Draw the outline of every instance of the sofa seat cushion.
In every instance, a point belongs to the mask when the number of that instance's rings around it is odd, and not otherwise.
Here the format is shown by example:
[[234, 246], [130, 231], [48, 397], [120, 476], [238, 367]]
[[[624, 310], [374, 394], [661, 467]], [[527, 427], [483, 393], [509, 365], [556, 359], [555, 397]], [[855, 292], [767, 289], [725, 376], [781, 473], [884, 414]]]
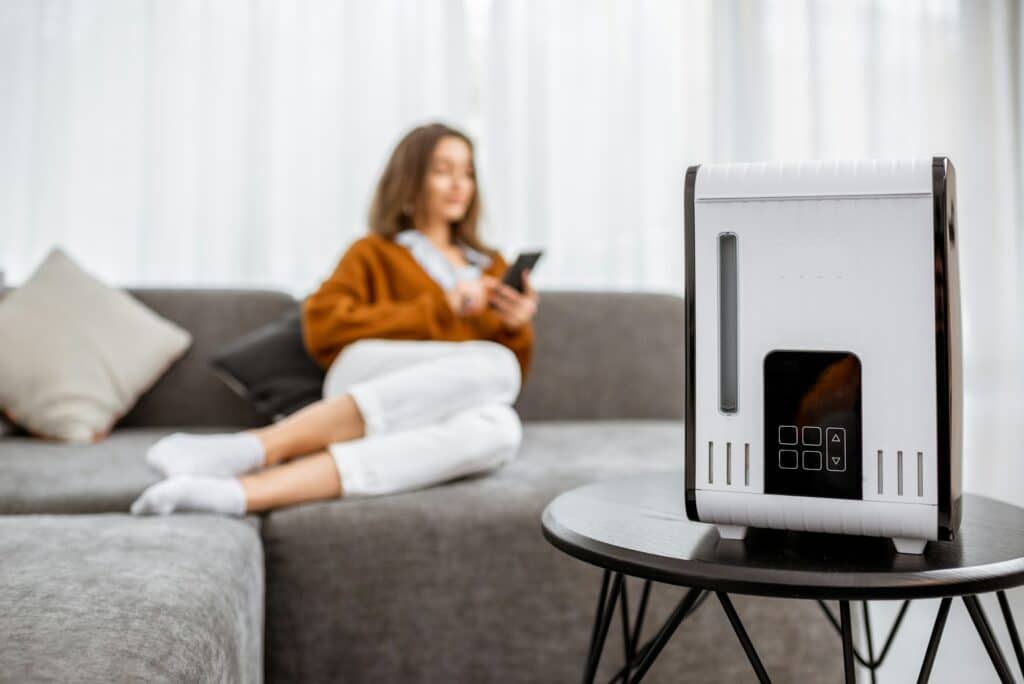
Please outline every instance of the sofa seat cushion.
[[[560, 492], [594, 480], [658, 470], [678, 479], [682, 498], [683, 428], [675, 421], [527, 422], [518, 458], [492, 475], [453, 482], [436, 488], [373, 499], [325, 502], [275, 511], [264, 519], [263, 533], [267, 564], [268, 679], [291, 682], [352, 681], [565, 682], [580, 678], [601, 572], [556, 550], [542, 537], [540, 519], [543, 508]], [[736, 601], [773, 676], [788, 681], [820, 681], [822, 668], [831, 676], [839, 646], [813, 604], [741, 599]], [[651, 673], [651, 681], [724, 681], [750, 679], [750, 668], [719, 607], [711, 600], [678, 635]], [[649, 629], [665, 618], [682, 592], [676, 587], [659, 587], [652, 595]], [[615, 619], [600, 680], [610, 680], [622, 649]], [[639, 596], [639, 583], [630, 585], [633, 607]], [[816, 632], [802, 634], [802, 624], [816, 624]]]
[[[145, 454], [148, 447], [162, 437], [175, 431], [167, 428], [121, 428], [114, 431], [102, 442], [86, 445], [69, 445], [22, 436], [0, 438], [0, 514], [127, 512], [131, 503], [145, 488], [161, 479], [160, 474], [146, 463]], [[211, 432], [217, 430], [209, 427], [200, 429], [181, 428], [193, 432]]]
[[182, 515], [165, 518], [141, 518], [118, 514], [71, 516], [0, 516], [0, 678], [9, 681], [115, 682], [258, 682], [262, 680], [263, 560], [257, 520], [198, 515]]

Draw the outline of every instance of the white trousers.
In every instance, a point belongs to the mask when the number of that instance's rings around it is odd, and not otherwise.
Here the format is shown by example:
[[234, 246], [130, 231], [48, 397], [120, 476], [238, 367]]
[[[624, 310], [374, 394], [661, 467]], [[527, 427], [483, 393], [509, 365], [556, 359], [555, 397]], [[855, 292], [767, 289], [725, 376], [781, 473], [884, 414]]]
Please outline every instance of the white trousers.
[[523, 435], [518, 415], [511, 407], [520, 390], [520, 367], [514, 354], [504, 346], [490, 341], [445, 342], [366, 339], [347, 345], [329, 368], [324, 383], [324, 399], [351, 394], [365, 422], [365, 437], [328, 446], [339, 472], [344, 497], [361, 497], [381, 495], [425, 487], [456, 478], [494, 470], [514, 457]]

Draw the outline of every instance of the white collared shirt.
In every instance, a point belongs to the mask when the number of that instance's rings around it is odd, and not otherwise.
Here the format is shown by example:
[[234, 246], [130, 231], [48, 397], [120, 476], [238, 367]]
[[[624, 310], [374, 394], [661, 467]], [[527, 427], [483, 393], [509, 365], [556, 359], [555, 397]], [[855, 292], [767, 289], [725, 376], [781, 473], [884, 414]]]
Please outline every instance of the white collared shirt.
[[456, 267], [430, 240], [427, 236], [418, 230], [410, 228], [400, 231], [394, 238], [395, 242], [406, 247], [419, 264], [438, 284], [445, 291], [452, 289], [458, 281], [479, 279], [482, 273], [492, 262], [490, 257], [462, 242], [458, 243], [468, 264], [464, 267]]

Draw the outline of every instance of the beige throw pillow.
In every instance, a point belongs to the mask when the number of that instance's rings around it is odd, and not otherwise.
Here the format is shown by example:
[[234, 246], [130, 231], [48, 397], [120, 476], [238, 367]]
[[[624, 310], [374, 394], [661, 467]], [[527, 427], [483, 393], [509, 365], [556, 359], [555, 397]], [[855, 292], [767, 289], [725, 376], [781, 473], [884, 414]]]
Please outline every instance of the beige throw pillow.
[[63, 251], [55, 248], [22, 287], [8, 291], [0, 303], [0, 406], [12, 420], [38, 436], [79, 443], [101, 440], [115, 423], [191, 344], [190, 333], [152, 312], [126, 293], [107, 286], [77, 266]]

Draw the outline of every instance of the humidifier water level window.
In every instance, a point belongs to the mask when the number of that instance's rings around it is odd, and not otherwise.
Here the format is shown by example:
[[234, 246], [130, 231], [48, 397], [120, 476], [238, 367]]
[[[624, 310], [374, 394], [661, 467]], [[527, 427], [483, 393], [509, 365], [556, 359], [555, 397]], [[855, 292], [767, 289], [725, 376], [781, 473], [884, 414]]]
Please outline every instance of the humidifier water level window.
[[749, 527], [891, 537], [900, 552], [921, 553], [928, 541], [953, 539], [959, 526], [962, 440], [959, 282], [955, 233], [955, 172], [948, 158], [918, 160], [814, 163], [702, 165], [688, 169], [685, 188], [686, 307], [690, 343], [686, 360], [685, 506], [689, 518], [716, 524], [723, 538], [742, 538]]

